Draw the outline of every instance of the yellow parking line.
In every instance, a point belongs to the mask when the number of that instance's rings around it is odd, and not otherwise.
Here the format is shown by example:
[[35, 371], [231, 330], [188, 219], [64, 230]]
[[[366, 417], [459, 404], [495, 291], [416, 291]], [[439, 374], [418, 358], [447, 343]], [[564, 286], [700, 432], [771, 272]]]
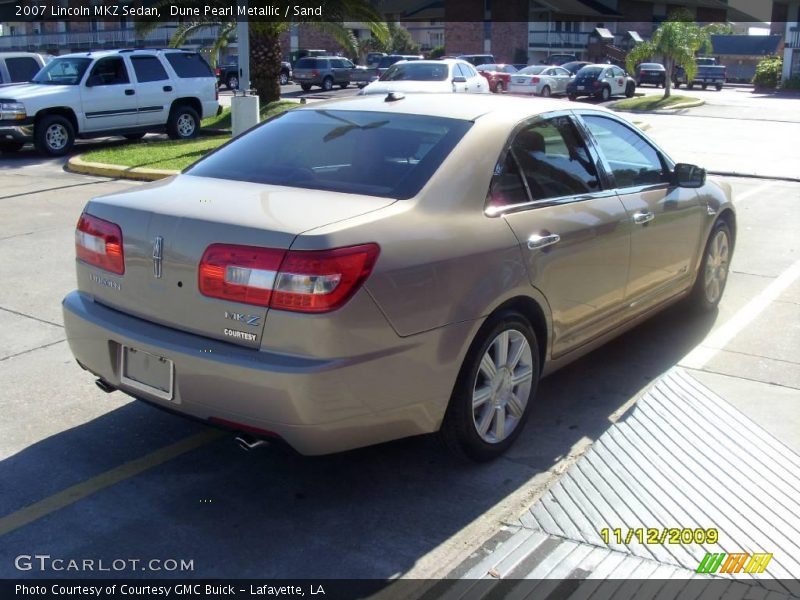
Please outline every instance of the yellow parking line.
[[104, 472], [92, 478], [72, 486], [33, 504], [0, 518], [0, 536], [20, 528], [110, 486], [137, 475], [186, 453], [201, 447], [225, 435], [224, 431], [210, 430], [195, 435]]

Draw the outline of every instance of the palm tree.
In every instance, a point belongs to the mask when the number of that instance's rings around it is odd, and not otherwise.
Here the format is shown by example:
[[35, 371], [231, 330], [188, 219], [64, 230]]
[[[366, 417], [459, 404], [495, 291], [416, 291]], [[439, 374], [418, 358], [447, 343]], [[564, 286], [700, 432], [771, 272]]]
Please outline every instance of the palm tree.
[[701, 27], [694, 20], [694, 16], [686, 11], [675, 11], [654, 33], [651, 40], [639, 44], [627, 54], [626, 65], [629, 72], [633, 72], [636, 65], [658, 55], [662, 56], [666, 70], [664, 98], [668, 98], [671, 94], [673, 71], [676, 65], [682, 65], [689, 81], [695, 76], [697, 69], [695, 54], [701, 51], [708, 52], [712, 51], [711, 35], [722, 30], [723, 26], [713, 24]]
[[[262, 103], [272, 102], [280, 98], [280, 77], [282, 54], [280, 42], [281, 35], [289, 31], [292, 22], [251, 20], [249, 28], [251, 85], [256, 91]], [[352, 32], [343, 24], [347, 21], [363, 22], [377, 40], [384, 42], [389, 38], [388, 28], [382, 17], [367, 0], [320, 0], [317, 4], [322, 7], [323, 21], [315, 21], [310, 17], [301, 17], [293, 22], [312, 26], [330, 35], [351, 56], [358, 55], [358, 42]], [[174, 46], [182, 45], [192, 33], [196, 33], [204, 28], [219, 27], [219, 38], [212, 49], [217, 50], [225, 45], [236, 26], [235, 21], [221, 22], [209, 19], [191, 23], [178, 28], [169, 43]], [[206, 6], [230, 6], [229, 0], [159, 0], [153, 5], [169, 12], [169, 6], [199, 8], [202, 14]], [[158, 23], [153, 21], [137, 22], [136, 30], [141, 35], [145, 35], [157, 27]], [[250, 7], [268, 6], [268, 0], [250, 0]]]
[[230, 21], [223, 22], [217, 21], [212, 21], [202, 22], [181, 23], [172, 36], [169, 43], [170, 47], [177, 48], [185, 44], [190, 38], [204, 30], [209, 30], [213, 32], [216, 37], [215, 41], [211, 48], [210, 55], [211, 66], [216, 68], [216, 63], [221, 49], [227, 46], [231, 37], [236, 33], [236, 21]]

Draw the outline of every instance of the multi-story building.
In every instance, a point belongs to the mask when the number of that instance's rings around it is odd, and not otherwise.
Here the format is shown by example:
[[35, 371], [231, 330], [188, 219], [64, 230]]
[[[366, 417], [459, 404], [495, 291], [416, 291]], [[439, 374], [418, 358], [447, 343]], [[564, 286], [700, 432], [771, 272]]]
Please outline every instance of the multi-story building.
[[773, 4], [772, 25], [772, 33], [783, 36], [784, 40], [782, 77], [784, 81], [794, 77], [800, 77], [800, 0], [782, 1], [776, 0]]

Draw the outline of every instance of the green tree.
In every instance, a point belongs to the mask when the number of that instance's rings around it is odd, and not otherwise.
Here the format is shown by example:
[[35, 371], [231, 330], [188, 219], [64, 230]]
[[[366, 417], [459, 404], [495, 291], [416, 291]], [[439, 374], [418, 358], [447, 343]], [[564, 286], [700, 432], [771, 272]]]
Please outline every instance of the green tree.
[[698, 25], [694, 20], [694, 16], [683, 10], [673, 13], [653, 34], [652, 39], [639, 44], [627, 54], [626, 65], [629, 72], [634, 72], [636, 65], [658, 56], [662, 57], [666, 71], [664, 98], [668, 98], [671, 94], [673, 70], [679, 64], [684, 68], [688, 81], [692, 80], [697, 73], [696, 53], [712, 51], [711, 35], [723, 31], [724, 25], [713, 24], [705, 26]]
[[[280, 76], [282, 53], [280, 42], [281, 35], [289, 31], [292, 22], [286, 21], [250, 21], [249, 27], [251, 87], [255, 89], [263, 104], [280, 99]], [[293, 22], [312, 26], [332, 36], [350, 56], [358, 55], [358, 43], [352, 32], [343, 24], [348, 21], [362, 22], [368, 27], [375, 38], [382, 41], [389, 40], [389, 31], [381, 16], [367, 0], [320, 0], [314, 5], [321, 7], [324, 21], [316, 21], [311, 17], [301, 17]], [[169, 6], [199, 8], [202, 14], [206, 6], [230, 6], [230, 0], [159, 0], [153, 5], [169, 12]], [[198, 32], [201, 28], [220, 25], [219, 21], [208, 19], [190, 24], [185, 28]], [[159, 26], [157, 21], [144, 21], [137, 24], [137, 33], [144, 35]], [[272, 6], [268, 0], [249, 0], [250, 8]], [[235, 21], [222, 23], [221, 32], [230, 27], [229, 38], [236, 28]], [[179, 45], [181, 28], [179, 28], [171, 41]], [[183, 42], [191, 35], [190, 31], [183, 36]], [[218, 41], [213, 47], [222, 47], [223, 42]]]

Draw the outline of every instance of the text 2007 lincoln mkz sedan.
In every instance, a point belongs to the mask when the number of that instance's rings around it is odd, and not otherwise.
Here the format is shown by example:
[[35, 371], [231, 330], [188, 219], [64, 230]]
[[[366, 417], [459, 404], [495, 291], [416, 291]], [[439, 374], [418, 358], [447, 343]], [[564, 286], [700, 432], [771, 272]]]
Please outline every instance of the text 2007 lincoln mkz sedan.
[[685, 296], [696, 308], [715, 308], [725, 286], [737, 226], [728, 186], [707, 180], [702, 168], [674, 162], [636, 128], [600, 107], [565, 108], [564, 103], [493, 96], [391, 95], [338, 100], [301, 107], [271, 120], [206, 157], [175, 178], [89, 201], [78, 223], [76, 234], [78, 289], [64, 299], [65, 326], [75, 359], [105, 387], [257, 438], [280, 437], [302, 453], [319, 455], [438, 430], [451, 449], [475, 460], [491, 459], [506, 450], [520, 433], [535, 398], [538, 379]]

